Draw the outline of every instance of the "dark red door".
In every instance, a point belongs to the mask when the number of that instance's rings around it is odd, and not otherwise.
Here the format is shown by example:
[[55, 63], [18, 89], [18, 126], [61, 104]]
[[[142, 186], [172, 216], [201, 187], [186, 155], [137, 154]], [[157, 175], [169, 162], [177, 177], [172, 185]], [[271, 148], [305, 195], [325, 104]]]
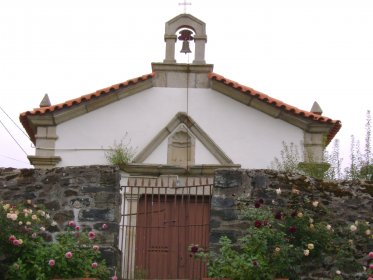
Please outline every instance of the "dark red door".
[[188, 248], [190, 244], [197, 244], [206, 249], [208, 245], [210, 200], [208, 196], [185, 196], [147, 195], [140, 198], [138, 206], [138, 210], [136, 228], [136, 266], [135, 271], [142, 271], [142, 277], [146, 276], [149, 279], [199, 279], [206, 274], [206, 266], [203, 262], [194, 260], [190, 255]]

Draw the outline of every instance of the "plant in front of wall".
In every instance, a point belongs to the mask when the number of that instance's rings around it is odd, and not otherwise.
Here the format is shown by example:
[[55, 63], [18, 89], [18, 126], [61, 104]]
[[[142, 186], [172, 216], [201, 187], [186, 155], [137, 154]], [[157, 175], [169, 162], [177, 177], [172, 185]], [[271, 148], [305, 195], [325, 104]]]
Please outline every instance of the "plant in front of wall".
[[87, 277], [95, 277], [101, 279], [107, 279], [109, 275], [107, 267], [101, 257], [99, 246], [95, 244], [96, 234], [94, 231], [83, 231], [72, 220], [68, 224], [67, 232], [58, 233], [56, 242], [49, 242], [44, 239], [48, 236], [47, 231], [55, 227], [56, 223], [52, 220], [47, 212], [43, 210], [43, 206], [35, 205], [30, 201], [25, 203], [13, 204], [0, 202], [0, 227], [3, 229], [0, 231], [1, 272], [8, 279], [17, 279], [26, 280], [33, 279], [44, 280], [58, 278]]
[[51, 219], [49, 215], [42, 206], [33, 204], [31, 200], [28, 200], [23, 203], [14, 204], [0, 201], [0, 261], [0, 274], [6, 275], [10, 265], [16, 261], [20, 257], [33, 248], [44, 242], [43, 237], [46, 237], [46, 230], [49, 228], [53, 228], [56, 224]]
[[136, 152], [136, 149], [131, 146], [131, 140], [126, 138], [128, 138], [128, 134], [127, 131], [125, 135], [118, 144], [116, 141], [114, 143], [105, 154], [106, 158], [110, 164], [120, 167], [132, 162], [133, 159]]
[[43, 243], [18, 259], [10, 268], [9, 275], [12, 279], [65, 279], [82, 277], [86, 277], [102, 279], [108, 279], [109, 273], [106, 264], [102, 259], [99, 249], [92, 238], [93, 232], [85, 233], [78, 231], [75, 232], [69, 231], [58, 235], [57, 242], [49, 244]]
[[[235, 280], [247, 280], [283, 278], [297, 279], [319, 270], [328, 271], [330, 278], [340, 279], [355, 273], [363, 273], [362, 253], [373, 249], [372, 226], [364, 221], [357, 221], [353, 223], [343, 222], [332, 224], [328, 218], [334, 218], [322, 202], [306, 194], [302, 195], [299, 190], [293, 188], [288, 199], [283, 197], [273, 200], [260, 199], [253, 201], [249, 199], [239, 199], [238, 204], [242, 211], [240, 219], [246, 220], [249, 225], [242, 236], [237, 242], [233, 242], [226, 236], [221, 237], [218, 250], [211, 252], [204, 252], [206, 250], [194, 249], [196, 257], [207, 259], [209, 276], [216, 277], [225, 277]], [[283, 196], [281, 189], [276, 189], [277, 196]]]
[[369, 252], [369, 253], [367, 257], [368, 257], [367, 266], [368, 280], [373, 280], [373, 251]]
[[282, 149], [280, 152], [280, 158], [276, 157], [274, 159], [271, 163], [271, 167], [272, 169], [281, 171], [286, 172], [300, 172], [299, 168], [298, 167], [299, 163], [302, 161], [300, 155], [298, 146], [292, 142], [289, 144], [284, 141], [282, 143]]

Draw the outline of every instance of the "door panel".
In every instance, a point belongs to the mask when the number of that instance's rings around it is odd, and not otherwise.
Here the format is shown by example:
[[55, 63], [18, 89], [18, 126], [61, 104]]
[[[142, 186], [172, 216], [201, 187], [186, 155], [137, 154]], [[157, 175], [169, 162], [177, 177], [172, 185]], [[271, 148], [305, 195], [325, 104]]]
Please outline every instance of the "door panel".
[[206, 274], [206, 265], [200, 261], [197, 261], [193, 259], [187, 249], [190, 244], [198, 244], [205, 248], [208, 246], [209, 222], [209, 215], [210, 203], [208, 197], [186, 196], [165, 196], [145, 195], [140, 198], [138, 206], [136, 237], [136, 264], [137, 270], [143, 272], [142, 278], [146, 273], [147, 279], [197, 279]]

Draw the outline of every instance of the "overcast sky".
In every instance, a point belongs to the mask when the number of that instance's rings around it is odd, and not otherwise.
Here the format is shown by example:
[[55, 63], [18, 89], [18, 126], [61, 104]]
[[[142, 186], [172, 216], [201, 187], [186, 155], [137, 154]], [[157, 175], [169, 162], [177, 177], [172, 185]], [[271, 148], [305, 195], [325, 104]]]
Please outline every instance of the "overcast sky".
[[[373, 110], [373, 0], [232, 0], [228, 1], [194, 0], [186, 11], [207, 24], [206, 62], [214, 65], [214, 72], [304, 110], [310, 110], [314, 100], [319, 103], [326, 117], [342, 120], [342, 128], [335, 138], [340, 139], [345, 160], [347, 161], [351, 133], [364, 142], [366, 110]], [[95, 0], [15, 0], [0, 2], [0, 80], [1, 108], [20, 126], [19, 113], [37, 108], [47, 92], [53, 105], [151, 72], [151, 62], [163, 62], [165, 52], [164, 33], [164, 23], [184, 11], [178, 4], [181, 0], [140, 1], [112, 0], [99, 1]], [[1, 124], [0, 129], [0, 166], [30, 167], [25, 155]], [[27, 154], [34, 154], [31, 143], [1, 110], [0, 119]], [[178, 62], [187, 62], [185, 55], [177, 55]]]

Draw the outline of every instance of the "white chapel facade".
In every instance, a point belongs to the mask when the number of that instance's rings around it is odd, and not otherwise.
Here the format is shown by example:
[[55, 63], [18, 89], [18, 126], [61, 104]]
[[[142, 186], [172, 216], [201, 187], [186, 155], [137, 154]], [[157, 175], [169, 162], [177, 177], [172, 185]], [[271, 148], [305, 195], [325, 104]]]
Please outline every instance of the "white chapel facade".
[[[321, 162], [323, 149], [330, 142], [341, 127], [340, 122], [323, 116], [317, 106], [309, 112], [297, 108], [213, 72], [213, 65], [205, 62], [205, 48], [207, 41], [206, 27], [205, 23], [189, 14], [182, 14], [167, 22], [165, 28], [165, 57], [162, 63], [152, 63], [152, 72], [147, 74], [53, 106], [46, 98], [39, 108], [21, 114], [20, 119], [35, 145], [35, 155], [30, 155], [29, 160], [36, 168], [49, 168], [65, 166], [108, 164], [105, 154], [114, 144], [119, 142], [125, 137], [136, 151], [133, 162], [129, 164], [128, 171], [134, 174], [211, 174], [215, 169], [223, 167], [268, 168], [275, 156], [279, 156], [283, 142], [303, 145], [305, 151], [311, 153], [315, 162]], [[190, 64], [178, 63], [175, 59], [175, 47], [177, 40], [183, 40], [183, 51], [189, 52], [188, 42], [193, 40], [195, 49], [190, 52], [194, 58]]]

